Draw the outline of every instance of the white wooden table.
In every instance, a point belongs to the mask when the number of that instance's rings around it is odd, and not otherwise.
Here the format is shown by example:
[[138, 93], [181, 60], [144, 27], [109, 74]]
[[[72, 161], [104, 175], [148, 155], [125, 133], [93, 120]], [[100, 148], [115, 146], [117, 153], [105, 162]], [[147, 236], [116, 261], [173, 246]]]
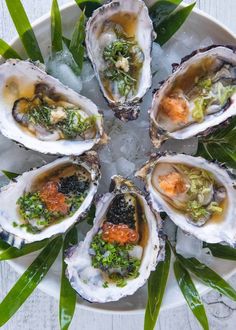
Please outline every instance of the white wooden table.
[[[59, 329], [58, 316], [58, 302], [54, 299], [41, 292], [37, 289], [20, 310], [3, 328], [5, 330], [55, 330]], [[104, 315], [99, 313], [87, 312], [83, 310], [77, 309], [71, 328], [71, 330], [119, 330], [123, 329], [130, 330], [143, 330], [143, 316]], [[204, 297], [206, 308], [210, 323], [210, 329], [219, 330], [223, 329], [232, 330], [236, 330], [236, 303], [231, 302], [229, 299], [223, 298], [215, 292], [211, 292]], [[178, 308], [161, 313], [157, 325], [157, 329], [170, 330], [194, 330], [200, 328], [192, 314], [186, 306]], [[236, 0], [197, 0], [198, 7], [210, 14], [222, 22], [230, 28], [236, 33]], [[19, 276], [4, 262], [0, 264], [0, 299], [1, 301], [16, 281]], [[5, 5], [5, 0], [0, 0], [0, 37], [9, 42], [16, 33]], [[50, 10], [51, 0], [22, 0], [31, 22]], [[230, 280], [234, 287], [236, 287], [236, 275]], [[69, 0], [58, 0], [60, 5], [70, 2]], [[185, 2], [193, 2], [189, 0]]]

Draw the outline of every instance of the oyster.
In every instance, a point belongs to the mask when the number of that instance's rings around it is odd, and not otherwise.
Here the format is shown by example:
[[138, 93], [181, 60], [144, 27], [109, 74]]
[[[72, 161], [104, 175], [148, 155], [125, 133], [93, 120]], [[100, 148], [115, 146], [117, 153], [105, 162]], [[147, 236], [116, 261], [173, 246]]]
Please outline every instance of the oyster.
[[100, 142], [103, 136], [103, 120], [96, 106], [93, 102], [61, 84], [60, 82], [47, 74], [32, 63], [27, 61], [10, 60], [0, 66], [0, 130], [6, 137], [19, 143], [30, 149], [44, 153], [66, 155], [79, 155], [86, 151], [91, 149], [94, 145]]
[[65, 261], [68, 265], [67, 270], [67, 276], [73, 288], [84, 298], [89, 301], [104, 303], [110, 301], [116, 301], [125, 296], [132, 294], [145, 283], [151, 272], [156, 266], [159, 249], [159, 241], [156, 218], [147, 203], [140, 191], [129, 181], [119, 176], [112, 177], [111, 188], [111, 192], [104, 195], [100, 200], [97, 205], [93, 228], [87, 234], [84, 241], [80, 243], [78, 247], [72, 247], [69, 251]]
[[153, 143], [158, 148], [161, 143], [169, 137], [176, 139], [185, 139], [205, 133], [209, 133], [213, 127], [220, 124], [236, 114], [236, 55], [234, 47], [218, 46], [213, 46], [208, 48], [197, 51], [183, 59], [181, 64], [176, 68], [172, 76], [164, 82], [160, 88], [154, 95], [150, 116], [151, 121], [150, 132]]
[[211, 163], [200, 157], [193, 157], [182, 154], [170, 155], [154, 155], [146, 165], [135, 174], [146, 181], [146, 188], [149, 194], [151, 204], [156, 211], [162, 211], [166, 212], [174, 223], [186, 232], [195, 236], [199, 239], [211, 243], [225, 242], [231, 245], [236, 245], [236, 224], [235, 219], [236, 213], [235, 202], [236, 194], [234, 186], [235, 182], [231, 178], [227, 171], [215, 163]]
[[115, 113], [115, 116], [124, 121], [133, 120], [137, 118], [139, 111], [139, 104], [142, 98], [151, 85], [151, 52], [153, 33], [153, 27], [152, 22], [148, 14], [148, 10], [144, 2], [140, 0], [120, 0], [118, 1], [113, 1], [95, 10], [92, 17], [88, 21], [86, 29], [86, 44], [89, 57], [92, 63], [102, 91]]
[[79, 220], [85, 213], [89, 207], [97, 190], [98, 181], [100, 176], [97, 154], [91, 150], [79, 157], [67, 157], [61, 158], [40, 168], [25, 173], [17, 178], [15, 182], [9, 184], [0, 190], [0, 238], [4, 240], [9, 244], [18, 248], [22, 247], [25, 244], [45, 239], [65, 232]]

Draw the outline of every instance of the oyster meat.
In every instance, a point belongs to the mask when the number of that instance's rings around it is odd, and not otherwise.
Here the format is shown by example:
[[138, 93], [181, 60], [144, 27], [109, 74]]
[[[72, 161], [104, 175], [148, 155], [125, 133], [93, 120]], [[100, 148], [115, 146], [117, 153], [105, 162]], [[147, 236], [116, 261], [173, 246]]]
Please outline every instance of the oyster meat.
[[150, 116], [151, 120], [150, 132], [153, 143], [158, 148], [161, 143], [169, 137], [176, 139], [185, 139], [205, 133], [210, 133], [212, 128], [220, 124], [236, 114], [236, 57], [235, 48], [223, 46], [214, 46], [198, 51], [183, 59], [181, 64], [175, 70], [172, 76], [164, 82], [154, 95]]
[[11, 245], [20, 248], [25, 244], [49, 238], [55, 235], [64, 233], [77, 222], [80, 218], [84, 216], [92, 202], [97, 189], [100, 173], [97, 155], [94, 151], [90, 151], [79, 157], [68, 157], [60, 158], [53, 162], [40, 168], [25, 173], [21, 176], [17, 177], [16, 181], [2, 188], [0, 192], [0, 238], [4, 240]]
[[193, 157], [182, 154], [170, 155], [154, 155], [146, 165], [135, 174], [146, 182], [146, 188], [149, 194], [150, 201], [154, 209], [159, 212], [163, 211], [167, 213], [172, 221], [184, 231], [193, 235], [199, 239], [211, 243], [225, 242], [231, 245], [236, 245], [236, 224], [235, 220], [236, 212], [235, 202], [236, 194], [234, 186], [235, 183], [225, 169], [215, 163], [211, 163], [200, 157]]
[[104, 137], [102, 116], [99, 112], [97, 107], [93, 102], [61, 84], [60, 82], [47, 74], [32, 63], [27, 61], [10, 60], [0, 66], [0, 129], [1, 133], [10, 139], [15, 141], [30, 149], [44, 153], [66, 155], [79, 155], [86, 151], [90, 150], [95, 144], [102, 142], [102, 138]]
[[126, 121], [136, 119], [139, 111], [139, 104], [142, 98], [151, 85], [151, 51], [153, 35], [153, 27], [152, 22], [148, 14], [148, 10], [144, 2], [140, 0], [117, 0], [106, 4], [94, 11], [93, 16], [89, 19], [86, 29], [86, 44], [89, 57], [92, 63], [103, 94], [119, 119]]
[[97, 205], [93, 227], [87, 234], [84, 241], [77, 246], [71, 248], [68, 252], [66, 260], [67, 265], [67, 275], [72, 286], [82, 297], [89, 301], [104, 303], [110, 301], [115, 301], [125, 296], [132, 294], [145, 283], [151, 272], [156, 266], [159, 249], [159, 241], [156, 218], [140, 191], [129, 181], [119, 176], [112, 177], [111, 189], [112, 191], [102, 196]]

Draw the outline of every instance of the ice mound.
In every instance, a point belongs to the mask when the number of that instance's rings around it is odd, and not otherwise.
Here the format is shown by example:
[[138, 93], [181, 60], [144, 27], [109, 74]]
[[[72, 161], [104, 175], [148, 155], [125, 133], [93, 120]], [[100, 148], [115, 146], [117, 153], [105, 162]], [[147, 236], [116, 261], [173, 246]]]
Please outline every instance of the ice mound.
[[64, 49], [62, 51], [55, 54], [49, 57], [46, 63], [46, 71], [51, 75], [58, 79], [65, 85], [73, 89], [77, 92], [79, 93], [82, 89], [82, 79], [77, 65], [74, 60], [72, 55], [64, 45]]

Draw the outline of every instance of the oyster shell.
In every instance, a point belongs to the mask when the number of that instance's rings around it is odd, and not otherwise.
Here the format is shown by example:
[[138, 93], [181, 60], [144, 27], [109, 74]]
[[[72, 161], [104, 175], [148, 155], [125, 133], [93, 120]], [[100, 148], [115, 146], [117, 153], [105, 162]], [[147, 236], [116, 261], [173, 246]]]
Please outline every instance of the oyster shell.
[[0, 192], [0, 238], [4, 240], [9, 244], [18, 248], [22, 247], [25, 244], [43, 240], [52, 236], [64, 233], [77, 222], [80, 218], [84, 216], [91, 203], [96, 192], [100, 175], [99, 164], [96, 152], [90, 151], [79, 157], [66, 157], [60, 158], [42, 167], [26, 172], [20, 176], [13, 182], [2, 188]]
[[91, 101], [63, 85], [57, 80], [47, 74], [29, 61], [10, 60], [0, 66], [0, 129], [1, 133], [10, 139], [15, 141], [30, 149], [43, 153], [65, 155], [79, 155], [86, 151], [90, 150], [94, 145], [102, 141], [104, 136], [102, 116], [99, 113], [97, 106]]
[[[119, 176], [113, 176], [111, 184], [111, 192], [102, 196], [97, 205], [93, 228], [87, 234], [83, 242], [69, 250], [65, 261], [67, 264], [67, 276], [73, 288], [85, 299], [91, 302], [95, 302], [104, 303], [110, 301], [116, 301], [127, 295], [131, 295], [147, 281], [151, 271], [155, 268], [157, 261], [157, 257], [160, 247], [156, 219], [154, 215], [140, 191], [129, 181]], [[107, 258], [107, 263], [101, 261], [100, 254], [101, 253], [102, 258]], [[120, 263], [128, 260], [128, 265], [124, 263], [121, 265]], [[114, 256], [116, 260], [111, 261]]]
[[92, 63], [102, 91], [105, 97], [114, 111], [116, 117], [124, 121], [133, 120], [137, 118], [139, 111], [139, 104], [142, 98], [151, 85], [151, 52], [153, 33], [153, 27], [152, 22], [148, 14], [148, 9], [143, 1], [139, 0], [117, 0], [106, 4], [94, 11], [93, 16], [89, 19], [86, 29], [86, 43], [88, 55]]
[[146, 188], [149, 194], [150, 201], [154, 209], [158, 212], [163, 211], [167, 213], [172, 221], [184, 231], [193, 235], [204, 242], [213, 243], [225, 242], [231, 245], [236, 245], [236, 224], [235, 219], [236, 213], [235, 202], [236, 194], [234, 186], [235, 183], [226, 170], [217, 164], [209, 162], [201, 157], [194, 157], [182, 154], [170, 155], [154, 155], [147, 164], [135, 174], [146, 182]]
[[195, 52], [183, 59], [180, 65], [175, 67], [175, 71], [161, 86], [154, 95], [150, 115], [151, 122], [150, 129], [151, 138], [155, 147], [159, 147], [162, 142], [170, 137], [176, 139], [185, 139], [202, 134], [206, 134], [210, 133], [212, 128], [220, 124], [236, 114], [236, 55], [234, 47], [218, 46], [212, 46]]

